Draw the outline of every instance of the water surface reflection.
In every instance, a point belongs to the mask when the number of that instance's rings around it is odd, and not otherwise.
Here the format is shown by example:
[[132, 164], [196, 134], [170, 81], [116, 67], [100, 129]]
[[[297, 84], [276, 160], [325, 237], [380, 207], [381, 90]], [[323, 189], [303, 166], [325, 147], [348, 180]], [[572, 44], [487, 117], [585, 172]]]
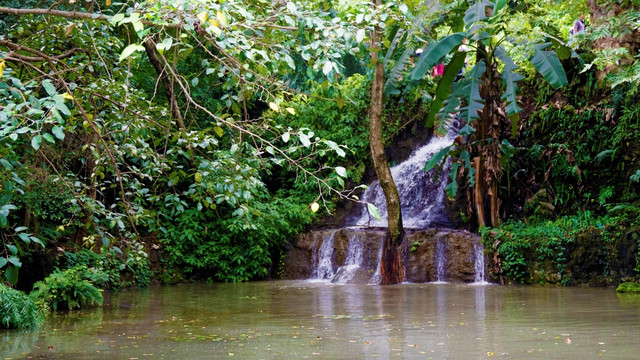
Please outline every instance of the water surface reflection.
[[394, 286], [352, 285], [334, 285], [303, 282], [282, 281], [239, 284], [194, 284], [126, 291], [107, 297], [104, 308], [51, 315], [45, 327], [36, 333], [0, 332], [0, 354], [6, 358], [147, 358], [191, 359], [202, 358], [276, 359], [308, 358], [327, 359], [363, 358], [478, 359], [486, 358], [537, 359], [544, 357], [561, 359], [606, 358], [627, 358], [635, 356], [640, 348], [640, 297], [617, 296], [612, 289], [477, 286], [444, 284], [406, 284]]

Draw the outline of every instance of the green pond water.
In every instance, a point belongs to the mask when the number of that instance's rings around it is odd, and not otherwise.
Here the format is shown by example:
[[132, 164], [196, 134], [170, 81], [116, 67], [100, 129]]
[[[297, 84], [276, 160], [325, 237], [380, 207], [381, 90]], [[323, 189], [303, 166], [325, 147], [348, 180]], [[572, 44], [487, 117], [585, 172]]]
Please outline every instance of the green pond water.
[[103, 308], [51, 314], [43, 328], [35, 332], [0, 331], [0, 358], [107, 359], [355, 359], [367, 358], [398, 359], [640, 359], [640, 296], [617, 295], [613, 289], [478, 286], [443, 284], [406, 284], [394, 286], [336, 285], [295, 281], [274, 281], [237, 284], [190, 284], [125, 291], [107, 296]]

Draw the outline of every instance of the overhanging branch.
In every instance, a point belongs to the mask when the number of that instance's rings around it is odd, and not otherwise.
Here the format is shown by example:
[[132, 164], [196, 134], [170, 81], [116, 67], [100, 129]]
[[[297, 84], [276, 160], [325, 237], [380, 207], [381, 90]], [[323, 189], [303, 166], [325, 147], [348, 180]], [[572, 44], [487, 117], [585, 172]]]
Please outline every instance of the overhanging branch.
[[[53, 16], [73, 19], [86, 20], [94, 20], [106, 22], [110, 22], [113, 16], [96, 13], [87, 13], [75, 11], [66, 11], [47, 9], [20, 9], [16, 8], [0, 7], [0, 14], [11, 14], [19, 16], [22, 15], [38, 15]], [[160, 26], [174, 28], [178, 28], [182, 27], [182, 24], [159, 24], [146, 20], [140, 20], [141, 23], [151, 26]]]

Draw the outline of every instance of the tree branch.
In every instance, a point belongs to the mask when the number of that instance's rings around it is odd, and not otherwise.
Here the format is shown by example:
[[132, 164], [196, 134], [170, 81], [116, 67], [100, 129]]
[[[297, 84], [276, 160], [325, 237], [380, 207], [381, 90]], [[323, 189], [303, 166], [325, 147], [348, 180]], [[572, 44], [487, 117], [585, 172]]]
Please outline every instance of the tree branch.
[[[94, 20], [106, 22], [111, 22], [112, 16], [96, 13], [87, 13], [75, 11], [66, 11], [46, 9], [23, 9], [4, 7], [0, 7], [0, 14], [27, 15], [39, 15], [54, 16], [73, 19], [86, 20]], [[172, 28], [179, 28], [183, 26], [180, 24], [159, 24], [146, 20], [140, 20], [141, 23], [151, 26], [160, 26]]]
[[[32, 62], [43, 62], [48, 61], [41, 57], [27, 56], [15, 53], [15, 51], [10, 51], [7, 56], [17, 58], [21, 60]], [[56, 56], [52, 56], [53, 59], [61, 60], [65, 58], [69, 57], [76, 53], [89, 53], [89, 51], [81, 48], [74, 48], [60, 55]], [[22, 46], [12, 43], [9, 43], [9, 47], [13, 48], [14, 44], [17, 48]], [[1, 42], [0, 45], [4, 45]]]
[[172, 116], [176, 119], [181, 130], [186, 129], [177, 101], [173, 85], [171, 79], [166, 71], [161, 59], [159, 58], [156, 47], [156, 43], [151, 38], [147, 38], [143, 43], [148, 57], [163, 85]]

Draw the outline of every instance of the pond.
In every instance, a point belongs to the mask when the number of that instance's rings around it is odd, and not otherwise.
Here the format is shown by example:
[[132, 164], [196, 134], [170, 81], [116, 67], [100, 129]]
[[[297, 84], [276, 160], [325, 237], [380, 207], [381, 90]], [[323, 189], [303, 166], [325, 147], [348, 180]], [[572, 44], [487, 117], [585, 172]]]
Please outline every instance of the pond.
[[430, 359], [530, 359], [551, 358], [560, 359], [627, 358], [637, 356], [640, 348], [640, 297], [616, 294], [612, 288], [563, 288], [437, 284], [406, 284], [394, 286], [354, 285], [334, 285], [301, 281], [271, 281], [236, 284], [189, 284], [124, 291], [106, 296], [103, 308], [51, 314], [45, 326], [36, 332], [0, 331], [0, 358], [47, 358], [84, 359], [88, 358], [145, 359], [163, 358], [172, 359], [350, 359], [363, 358], [400, 359], [407, 358]]

